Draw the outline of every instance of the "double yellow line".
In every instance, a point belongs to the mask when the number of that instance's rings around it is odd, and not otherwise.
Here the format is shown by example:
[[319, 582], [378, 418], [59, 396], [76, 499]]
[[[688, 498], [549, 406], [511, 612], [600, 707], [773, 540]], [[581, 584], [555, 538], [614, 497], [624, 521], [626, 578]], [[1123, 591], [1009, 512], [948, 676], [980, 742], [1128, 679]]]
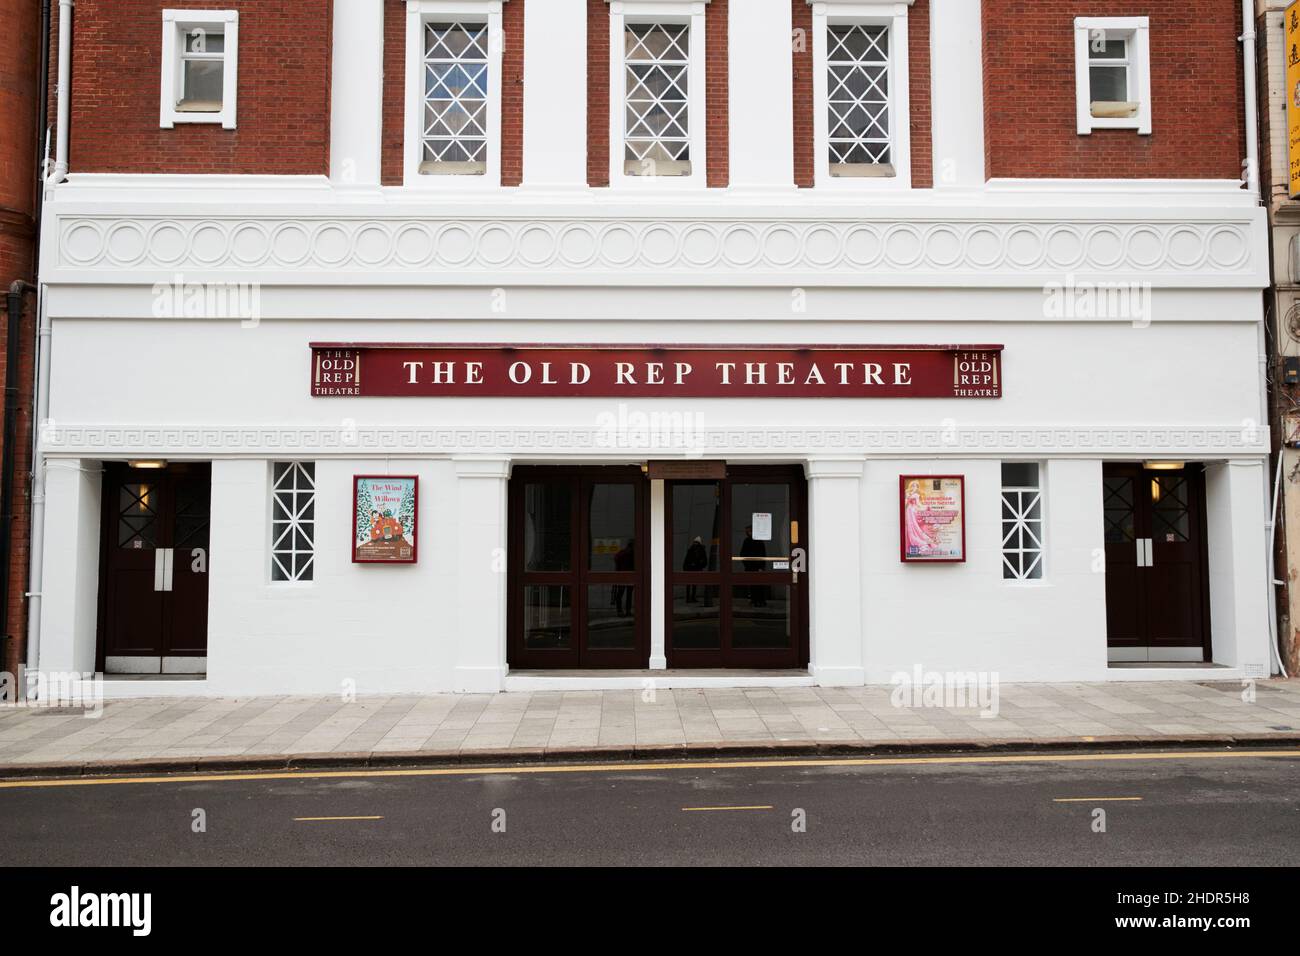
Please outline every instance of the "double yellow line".
[[1300, 746], [1261, 750], [1080, 753], [1004, 754], [897, 757], [756, 759], [655, 762], [633, 762], [610, 764], [535, 764], [512, 766], [462, 766], [441, 768], [371, 769], [321, 771], [283, 771], [137, 776], [0, 780], [0, 790], [127, 785], [375, 778], [492, 776], [580, 773], [633, 773], [741, 769], [837, 768], [913, 766], [967, 766], [1013, 764], [1076, 764], [1109, 762], [1202, 761], [1300, 757]]

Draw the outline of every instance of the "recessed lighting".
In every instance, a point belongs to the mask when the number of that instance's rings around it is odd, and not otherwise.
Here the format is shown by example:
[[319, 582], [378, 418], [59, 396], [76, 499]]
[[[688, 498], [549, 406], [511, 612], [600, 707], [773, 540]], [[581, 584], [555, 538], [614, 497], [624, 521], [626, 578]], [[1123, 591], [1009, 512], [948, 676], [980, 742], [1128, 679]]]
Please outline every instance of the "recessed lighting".
[[130, 460], [127, 465], [134, 469], [157, 470], [165, 469], [169, 463], [165, 460]]
[[1172, 471], [1183, 470], [1185, 466], [1184, 461], [1143, 461], [1143, 469], [1155, 471]]

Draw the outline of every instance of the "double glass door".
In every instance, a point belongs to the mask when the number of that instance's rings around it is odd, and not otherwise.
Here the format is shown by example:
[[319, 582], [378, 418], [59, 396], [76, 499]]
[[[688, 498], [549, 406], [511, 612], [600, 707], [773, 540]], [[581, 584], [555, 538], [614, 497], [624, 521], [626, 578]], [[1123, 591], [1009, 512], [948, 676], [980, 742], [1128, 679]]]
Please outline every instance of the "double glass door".
[[647, 598], [648, 562], [647, 482], [639, 468], [517, 468], [510, 484], [509, 545], [508, 660], [515, 668], [646, 668], [649, 659]]
[[666, 652], [669, 667], [793, 668], [807, 664], [806, 544], [803, 540], [806, 484], [800, 471], [782, 468], [731, 468], [725, 480], [667, 482], [665, 492], [667, 570]]

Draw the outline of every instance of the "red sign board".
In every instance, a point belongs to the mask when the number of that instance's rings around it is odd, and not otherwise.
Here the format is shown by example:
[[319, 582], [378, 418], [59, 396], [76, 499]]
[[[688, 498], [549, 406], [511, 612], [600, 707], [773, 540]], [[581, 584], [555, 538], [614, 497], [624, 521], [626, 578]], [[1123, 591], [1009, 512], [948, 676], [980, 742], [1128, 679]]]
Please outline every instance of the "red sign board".
[[885, 346], [611, 346], [350, 344], [312, 343], [311, 395], [318, 397], [607, 397], [630, 398], [686, 397], [807, 398], [1001, 398], [1001, 345]]

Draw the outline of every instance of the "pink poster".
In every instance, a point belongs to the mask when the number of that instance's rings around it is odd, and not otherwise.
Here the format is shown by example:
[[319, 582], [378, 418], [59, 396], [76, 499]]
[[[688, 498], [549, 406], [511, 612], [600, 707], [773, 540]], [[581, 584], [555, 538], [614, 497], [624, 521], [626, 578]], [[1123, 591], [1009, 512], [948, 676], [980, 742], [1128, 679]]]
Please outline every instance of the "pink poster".
[[903, 562], [965, 562], [964, 499], [964, 476], [900, 475], [900, 555]]

